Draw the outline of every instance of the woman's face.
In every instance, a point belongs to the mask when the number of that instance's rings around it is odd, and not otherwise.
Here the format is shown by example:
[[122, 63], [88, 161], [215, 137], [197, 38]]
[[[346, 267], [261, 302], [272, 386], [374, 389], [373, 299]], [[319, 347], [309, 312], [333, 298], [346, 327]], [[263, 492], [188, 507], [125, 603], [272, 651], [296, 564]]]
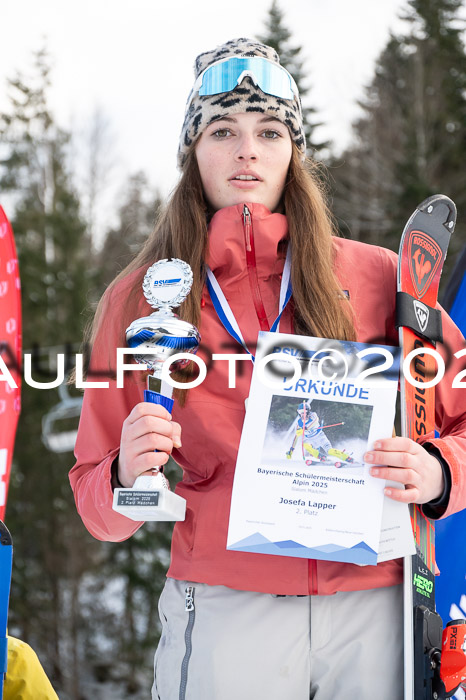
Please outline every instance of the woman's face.
[[247, 201], [264, 204], [271, 212], [276, 211], [283, 192], [292, 152], [292, 141], [287, 127], [281, 122], [262, 113], [239, 113], [216, 121], [209, 125], [202, 134], [195, 149], [199, 169], [205, 195], [211, 207], [216, 211], [222, 208]]

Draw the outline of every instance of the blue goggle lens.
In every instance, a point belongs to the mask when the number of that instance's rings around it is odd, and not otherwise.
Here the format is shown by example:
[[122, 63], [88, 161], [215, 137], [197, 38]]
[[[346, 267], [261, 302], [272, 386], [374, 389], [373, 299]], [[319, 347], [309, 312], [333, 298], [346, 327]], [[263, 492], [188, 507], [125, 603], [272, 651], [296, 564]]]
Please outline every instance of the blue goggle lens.
[[250, 77], [264, 93], [290, 100], [294, 99], [295, 91], [291, 76], [284, 68], [275, 63], [259, 57], [234, 57], [208, 67], [202, 75], [202, 82], [199, 88], [199, 96], [209, 96], [234, 90], [246, 76]]

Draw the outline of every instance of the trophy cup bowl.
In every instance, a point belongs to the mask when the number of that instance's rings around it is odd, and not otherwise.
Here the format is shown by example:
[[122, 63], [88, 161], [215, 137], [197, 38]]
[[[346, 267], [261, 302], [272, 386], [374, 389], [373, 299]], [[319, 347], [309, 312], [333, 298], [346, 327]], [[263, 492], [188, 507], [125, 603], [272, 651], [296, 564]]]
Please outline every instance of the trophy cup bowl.
[[[134, 356], [136, 362], [145, 364], [153, 374], [148, 377], [147, 388], [144, 392], [144, 401], [162, 405], [171, 413], [173, 405], [171, 385], [162, 382], [161, 376], [163, 363], [177, 353], [195, 353], [201, 338], [196, 327], [189, 323], [180, 319], [171, 310], [179, 306], [189, 293], [192, 283], [192, 271], [188, 264], [178, 259], [164, 259], [151, 266], [146, 273], [143, 284], [144, 295], [151, 306], [158, 309], [153, 314], [134, 320], [125, 332], [128, 346], [139, 351]], [[116, 488], [114, 492], [113, 509], [133, 520], [177, 521], [185, 519], [186, 500], [171, 491], [162, 467], [152, 469], [152, 474], [141, 474], [131, 488]], [[181, 359], [172, 364], [170, 370], [178, 370], [187, 366], [189, 359]]]
[[[175, 353], [182, 352], [195, 353], [199, 344], [200, 336], [195, 326], [178, 318], [175, 314], [159, 311], [150, 315], [133, 321], [126, 331], [127, 343], [129, 347], [141, 349], [141, 353], [134, 356], [136, 362], [146, 364], [150, 370], [161, 369], [163, 362]], [[189, 363], [189, 359], [182, 359], [172, 364], [171, 371], [175, 371], [185, 368]], [[148, 350], [148, 354], [144, 354], [144, 350]]]

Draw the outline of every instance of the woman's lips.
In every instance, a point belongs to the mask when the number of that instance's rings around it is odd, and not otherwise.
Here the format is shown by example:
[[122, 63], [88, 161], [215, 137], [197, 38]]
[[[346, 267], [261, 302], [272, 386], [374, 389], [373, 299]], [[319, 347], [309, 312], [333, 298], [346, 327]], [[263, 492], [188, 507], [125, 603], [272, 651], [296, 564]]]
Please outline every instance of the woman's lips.
[[253, 189], [259, 185], [263, 182], [259, 180], [243, 180], [231, 179], [229, 181], [231, 185], [237, 188], [242, 189]]

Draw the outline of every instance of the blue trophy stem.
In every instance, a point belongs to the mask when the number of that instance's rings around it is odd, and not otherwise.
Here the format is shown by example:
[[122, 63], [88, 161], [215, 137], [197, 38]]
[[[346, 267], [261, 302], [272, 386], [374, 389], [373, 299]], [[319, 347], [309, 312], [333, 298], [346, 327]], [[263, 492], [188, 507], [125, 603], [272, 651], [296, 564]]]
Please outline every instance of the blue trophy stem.
[[144, 401], [155, 404], [163, 405], [171, 414], [174, 402], [172, 398], [172, 386], [162, 381], [160, 377], [156, 376], [157, 373], [153, 375], [149, 375], [147, 379], [147, 388], [144, 392]]
[[144, 401], [152, 403], [161, 405], [167, 409], [171, 414], [174, 402], [173, 399], [155, 391], [148, 389], [144, 390]]

